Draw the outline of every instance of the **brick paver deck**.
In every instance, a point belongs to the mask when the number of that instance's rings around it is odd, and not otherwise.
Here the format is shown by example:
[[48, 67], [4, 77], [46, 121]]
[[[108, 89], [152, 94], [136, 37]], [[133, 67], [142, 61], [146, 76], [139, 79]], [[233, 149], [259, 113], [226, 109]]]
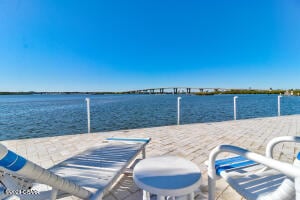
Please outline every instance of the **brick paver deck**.
[[[220, 144], [232, 144], [249, 149], [255, 152], [263, 154], [265, 149], [266, 143], [271, 139], [277, 136], [288, 135], [299, 135], [300, 121], [300, 115], [293, 115], [291, 116], [275, 117], [210, 123], [200, 123], [196, 124], [167, 126], [107, 132], [88, 134], [83, 134], [30, 139], [3, 141], [1, 142], [9, 148], [36, 163], [47, 168], [90, 147], [97, 146], [104, 138], [113, 136], [124, 137], [151, 137], [152, 140], [147, 149], [147, 156], [172, 155], [181, 156], [194, 162], [199, 166], [203, 174], [203, 184], [196, 197], [198, 199], [207, 199], [207, 181], [206, 168], [204, 163], [208, 158], [209, 152], [216, 146]], [[129, 175], [123, 177], [119, 183], [114, 186], [110, 193], [105, 196], [104, 200], [138, 200], [142, 199], [142, 191], [133, 183], [132, 179]], [[288, 145], [279, 145], [276, 149], [275, 156], [283, 161], [291, 162], [300, 147], [297, 145], [289, 143]], [[217, 182], [218, 199], [243, 199], [238, 194], [229, 187], [223, 180]], [[73, 196], [65, 199], [78, 199]]]

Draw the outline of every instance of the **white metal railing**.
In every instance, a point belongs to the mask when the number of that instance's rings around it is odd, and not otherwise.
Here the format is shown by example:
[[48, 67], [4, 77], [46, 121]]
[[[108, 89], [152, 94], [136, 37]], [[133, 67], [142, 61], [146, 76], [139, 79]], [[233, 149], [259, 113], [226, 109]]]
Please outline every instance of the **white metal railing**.
[[87, 121], [88, 133], [90, 133], [90, 98], [86, 98], [85, 101], [86, 99], [87, 107]]
[[282, 115], [281, 114], [281, 102], [280, 101], [282, 96], [280, 94], [278, 97], [278, 116]]
[[177, 125], [180, 125], [180, 107], [181, 97], [178, 97], [177, 100]]
[[239, 96], [235, 96], [233, 97], [234, 107], [234, 120], [236, 120], [237, 116], [236, 102], [236, 100], [238, 97]]
[[[87, 110], [87, 125], [88, 133], [92, 132], [91, 131], [90, 114], [90, 98], [85, 98]], [[180, 125], [181, 115], [181, 101], [182, 97], [177, 97], [177, 125]], [[234, 96], [233, 99], [233, 119], [236, 120], [237, 120], [237, 102], [238, 96]], [[281, 104], [280, 100], [282, 97], [280, 94], [278, 97], [278, 116], [282, 115], [281, 114]]]

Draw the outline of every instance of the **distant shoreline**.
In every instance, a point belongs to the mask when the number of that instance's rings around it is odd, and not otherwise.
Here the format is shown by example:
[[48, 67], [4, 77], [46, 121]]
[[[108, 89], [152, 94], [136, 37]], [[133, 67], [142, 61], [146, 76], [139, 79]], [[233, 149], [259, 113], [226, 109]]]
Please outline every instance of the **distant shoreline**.
[[[190, 94], [201, 95], [211, 95], [230, 94], [281, 94], [290, 95], [288, 94], [294, 95], [298, 95], [298, 97], [300, 93], [300, 89], [290, 90], [258, 90], [244, 89], [246, 90], [236, 89], [237, 90], [231, 89], [233, 90], [221, 91], [217, 91], [219, 90], [213, 91], [193, 92]], [[132, 94], [128, 92], [39, 92], [29, 91], [27, 92], [0, 92], [0, 95], [45, 95], [49, 94], [54, 95], [60, 95], [79, 94], [97, 95], [114, 94]], [[146, 94], [148, 93], [143, 93]]]
[[0, 92], [0, 95], [45, 95], [49, 94], [54, 95], [60, 95], [77, 94], [83, 94], [96, 95], [113, 94], [123, 94], [120, 92]]
[[232, 90], [225, 91], [221, 91], [203, 92], [198, 92], [194, 94], [199, 95], [210, 95], [227, 94], [274, 94], [291, 95], [295, 95], [299, 96], [300, 92], [300, 89], [292, 90], [254, 90], [248, 89], [250, 90], [245, 90], [235, 89], [237, 90], [232, 89]]

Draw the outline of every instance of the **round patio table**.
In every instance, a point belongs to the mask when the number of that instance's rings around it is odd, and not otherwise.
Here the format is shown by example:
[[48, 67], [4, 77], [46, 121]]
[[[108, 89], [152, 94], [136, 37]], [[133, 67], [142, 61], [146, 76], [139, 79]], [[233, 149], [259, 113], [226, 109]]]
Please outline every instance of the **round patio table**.
[[136, 184], [139, 188], [143, 189], [143, 200], [150, 200], [150, 193], [157, 195], [157, 199], [160, 200], [165, 199], [166, 196], [171, 196], [171, 197], [187, 195], [190, 199], [194, 199], [194, 192], [200, 185], [201, 177], [201, 173], [199, 168], [195, 164], [190, 161], [180, 157], [172, 156], [163, 156], [159, 157], [154, 157], [145, 159], [141, 161], [134, 167], [133, 174], [133, 179]]

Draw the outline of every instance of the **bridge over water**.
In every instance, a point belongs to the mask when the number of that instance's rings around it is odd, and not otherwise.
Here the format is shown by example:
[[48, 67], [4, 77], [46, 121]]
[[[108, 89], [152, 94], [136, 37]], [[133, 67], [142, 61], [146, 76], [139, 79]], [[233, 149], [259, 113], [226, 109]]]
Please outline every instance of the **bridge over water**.
[[186, 87], [162, 87], [160, 88], [151, 88], [136, 90], [127, 91], [126, 93], [135, 94], [175, 94], [184, 93], [189, 94], [199, 92], [208, 92], [227, 91], [232, 89], [222, 88], [204, 88]]

